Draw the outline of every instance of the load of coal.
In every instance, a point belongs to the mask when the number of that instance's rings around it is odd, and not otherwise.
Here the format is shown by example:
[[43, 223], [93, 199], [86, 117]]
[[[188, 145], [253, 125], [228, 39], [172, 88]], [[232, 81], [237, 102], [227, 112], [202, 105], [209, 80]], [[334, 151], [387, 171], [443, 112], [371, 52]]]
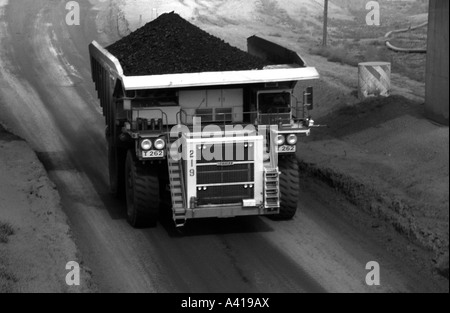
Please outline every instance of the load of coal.
[[250, 70], [261, 69], [266, 66], [266, 62], [239, 49], [234, 47], [220, 39], [211, 35], [185, 20], [174, 12], [164, 14], [106, 48], [112, 54], [120, 61], [125, 75], [132, 76], [204, 72]]

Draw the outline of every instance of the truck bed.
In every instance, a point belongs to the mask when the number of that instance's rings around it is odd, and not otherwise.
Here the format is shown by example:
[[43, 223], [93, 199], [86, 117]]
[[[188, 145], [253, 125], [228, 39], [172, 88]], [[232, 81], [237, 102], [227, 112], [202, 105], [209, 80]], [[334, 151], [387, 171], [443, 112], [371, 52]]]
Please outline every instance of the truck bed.
[[[280, 57], [275, 65], [270, 65], [261, 70], [219, 72], [188, 73], [184, 74], [151, 75], [147, 76], [128, 76], [124, 75], [121, 65], [118, 59], [115, 57], [95, 41], [90, 44], [89, 48], [94, 81], [97, 83], [103, 76], [98, 72], [100, 67], [107, 71], [110, 77], [121, 81], [125, 90], [161, 89], [162, 88], [178, 88], [229, 85], [263, 83], [290, 81], [310, 80], [319, 78], [319, 74], [315, 68], [306, 66], [299, 55], [294, 52], [290, 51], [292, 54], [288, 60], [284, 58]], [[258, 37], [251, 37], [252, 41], [257, 42]], [[256, 53], [254, 49], [249, 49], [250, 53], [254, 52]], [[279, 46], [272, 43], [273, 46]]]
[[115, 88], [120, 88], [124, 91], [139, 90], [164, 89], [172, 88], [176, 89], [215, 86], [225, 86], [298, 81], [319, 79], [319, 74], [314, 67], [308, 67], [302, 58], [295, 52], [259, 37], [253, 36], [248, 39], [248, 49], [249, 53], [270, 61], [271, 65], [259, 70], [212, 72], [134, 76], [126, 76], [118, 59], [94, 40], [89, 46], [91, 60], [92, 76], [103, 108], [111, 100]]

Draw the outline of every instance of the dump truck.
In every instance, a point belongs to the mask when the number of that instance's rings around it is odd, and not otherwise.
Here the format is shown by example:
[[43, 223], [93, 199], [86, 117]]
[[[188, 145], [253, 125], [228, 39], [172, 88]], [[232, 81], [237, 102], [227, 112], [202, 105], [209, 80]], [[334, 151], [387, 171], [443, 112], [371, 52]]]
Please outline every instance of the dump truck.
[[275, 219], [292, 219], [296, 213], [298, 203], [299, 171], [296, 155], [298, 141], [309, 135], [314, 123], [309, 113], [313, 108], [313, 90], [307, 82], [299, 94], [293, 90], [300, 81], [309, 82], [320, 78], [316, 68], [308, 66], [299, 54], [282, 46], [260, 37], [252, 36], [247, 41], [249, 54], [267, 61], [268, 66], [256, 70], [186, 73], [139, 76], [126, 76], [119, 60], [94, 40], [89, 46], [92, 75], [105, 119], [111, 192], [126, 199], [128, 222], [134, 227], [144, 227], [155, 224], [162, 209], [168, 209], [177, 227], [183, 227], [188, 220], [206, 218], [229, 218], [241, 216], [269, 216]]

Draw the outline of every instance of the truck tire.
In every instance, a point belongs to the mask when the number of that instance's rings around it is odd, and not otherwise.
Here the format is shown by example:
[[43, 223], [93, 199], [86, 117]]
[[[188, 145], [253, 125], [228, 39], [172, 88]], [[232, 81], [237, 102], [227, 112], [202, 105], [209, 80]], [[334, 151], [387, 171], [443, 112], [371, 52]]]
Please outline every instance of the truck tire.
[[274, 215], [272, 219], [279, 220], [288, 220], [292, 219], [295, 215], [297, 210], [298, 202], [298, 193], [300, 180], [299, 175], [299, 169], [298, 162], [295, 156], [280, 158], [279, 163], [279, 168], [281, 172], [280, 181], [280, 192], [281, 196], [280, 203], [280, 211], [279, 215]]
[[109, 168], [110, 188], [110, 193], [119, 199], [125, 199], [125, 168], [126, 150], [118, 148], [114, 145], [114, 139], [110, 136], [108, 139], [108, 164]]
[[156, 223], [159, 212], [160, 204], [160, 186], [157, 169], [150, 165], [145, 166], [137, 159], [133, 151], [129, 150], [127, 155], [125, 167], [125, 176], [127, 211], [127, 219], [130, 225], [135, 228], [140, 228], [152, 226], [156, 226]]

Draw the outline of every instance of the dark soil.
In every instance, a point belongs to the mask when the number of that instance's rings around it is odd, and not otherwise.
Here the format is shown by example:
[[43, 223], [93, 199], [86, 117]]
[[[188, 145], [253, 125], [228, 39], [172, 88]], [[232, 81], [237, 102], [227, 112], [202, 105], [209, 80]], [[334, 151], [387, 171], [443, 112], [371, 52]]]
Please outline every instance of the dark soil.
[[267, 64], [262, 60], [232, 46], [220, 39], [211, 35], [172, 12], [163, 15], [113, 44], [106, 48], [111, 53], [118, 58], [123, 68], [125, 75], [131, 76], [188, 73], [222, 71], [229, 71], [261, 69]]

